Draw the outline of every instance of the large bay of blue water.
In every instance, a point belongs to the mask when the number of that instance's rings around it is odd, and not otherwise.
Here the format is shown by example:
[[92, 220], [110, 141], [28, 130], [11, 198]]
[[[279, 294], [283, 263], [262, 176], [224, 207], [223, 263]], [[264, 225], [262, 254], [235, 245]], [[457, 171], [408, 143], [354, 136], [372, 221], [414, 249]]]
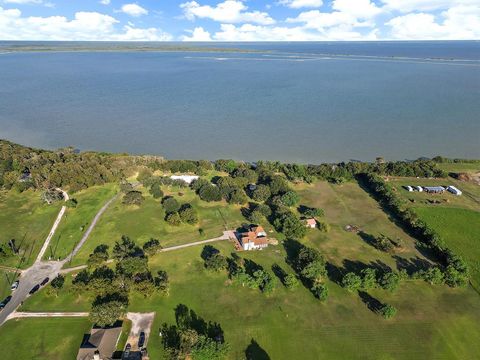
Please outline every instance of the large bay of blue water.
[[229, 158], [251, 161], [262, 159], [310, 163], [356, 160], [371, 160], [378, 156], [398, 160], [441, 154], [452, 157], [480, 158], [480, 42], [258, 43], [199, 44], [191, 46], [220, 47], [257, 50], [253, 53], [197, 51], [157, 52], [126, 51], [122, 52], [2, 52], [2, 48], [13, 44], [0, 41], [0, 137], [35, 147], [56, 148], [70, 145], [83, 150], [157, 154], [170, 158], [208, 159]]

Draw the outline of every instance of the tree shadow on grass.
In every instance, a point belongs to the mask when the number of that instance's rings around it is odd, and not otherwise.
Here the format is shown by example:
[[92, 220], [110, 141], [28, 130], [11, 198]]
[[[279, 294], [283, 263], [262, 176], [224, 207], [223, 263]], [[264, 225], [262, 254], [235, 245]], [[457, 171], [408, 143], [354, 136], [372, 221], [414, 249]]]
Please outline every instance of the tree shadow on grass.
[[270, 360], [270, 357], [266, 351], [253, 339], [251, 339], [251, 341], [247, 348], [246, 347], [245, 354], [246, 360]]
[[393, 258], [396, 262], [396, 266], [398, 270], [405, 270], [409, 276], [416, 272], [422, 270], [426, 270], [432, 266], [430, 262], [424, 259], [418, 257], [414, 257], [409, 259], [404, 258], [394, 254]]
[[383, 306], [383, 305], [380, 301], [364, 291], [358, 291], [359, 295], [362, 301], [372, 312], [377, 313], [378, 313]]
[[285, 284], [285, 277], [288, 275], [285, 270], [281, 268], [278, 264], [277, 265], [276, 263], [271, 266], [273, 272], [281, 282], [283, 284]]
[[201, 254], [201, 258], [204, 260], [206, 260], [208, 259], [212, 256], [220, 252], [220, 251], [213, 246], [211, 245], [205, 245], [202, 250]]

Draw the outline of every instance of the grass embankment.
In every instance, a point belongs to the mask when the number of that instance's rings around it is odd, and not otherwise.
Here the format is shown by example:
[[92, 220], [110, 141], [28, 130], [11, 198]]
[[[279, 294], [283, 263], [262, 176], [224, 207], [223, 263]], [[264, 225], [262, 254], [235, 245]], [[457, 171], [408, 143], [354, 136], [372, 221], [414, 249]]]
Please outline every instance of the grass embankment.
[[69, 195], [78, 201], [77, 208], [68, 208], [57, 230], [55, 235], [52, 239], [50, 245], [45, 254], [44, 260], [48, 260], [49, 256], [53, 259], [64, 258], [70, 253], [79, 241], [97, 213], [106, 202], [114, 196], [118, 189], [118, 186], [111, 184], [100, 186], [95, 186], [85, 190]]
[[[152, 238], [157, 238], [164, 247], [189, 243], [220, 236], [224, 230], [239, 227], [245, 220], [240, 213], [240, 206], [229, 205], [225, 202], [208, 203], [200, 200], [196, 194], [189, 188], [161, 187], [166, 195], [172, 195], [181, 203], [190, 203], [198, 213], [199, 223], [194, 226], [186, 224], [177, 227], [167, 224], [165, 220], [165, 213], [160, 199], [154, 199], [144, 188], [140, 187], [136, 190], [141, 190], [144, 194], [145, 200], [141, 206], [129, 206], [122, 204], [122, 197], [116, 200], [104, 214], [97, 224], [89, 239], [74, 259], [72, 265], [84, 264], [96, 246], [103, 244], [109, 245], [111, 251], [116, 241], [120, 241], [121, 235], [127, 235], [141, 245]], [[199, 233], [202, 228], [203, 234]]]
[[75, 359], [84, 334], [89, 333], [91, 325], [88, 319], [72, 318], [29, 318], [27, 319], [10, 320], [0, 327], [0, 346], [4, 351], [4, 359], [28, 360]]
[[33, 263], [49, 232], [62, 205], [60, 202], [50, 205], [41, 200], [41, 193], [30, 190], [21, 193], [14, 191], [0, 191], [0, 241], [7, 242], [11, 239], [15, 239], [16, 246], [19, 248], [19, 255], [0, 260], [1, 265], [24, 268], [28, 267]]
[[[301, 354], [302, 359], [410, 359], [414, 358], [457, 359], [474, 358], [480, 350], [477, 340], [480, 335], [480, 297], [471, 289], [452, 289], [445, 286], [431, 286], [421, 281], [405, 281], [394, 294], [381, 290], [370, 291], [370, 295], [382, 302], [394, 305], [398, 310], [397, 317], [387, 321], [370, 311], [357, 293], [350, 293], [329, 280], [330, 298], [322, 305], [303, 285], [293, 291], [287, 291], [276, 277], [277, 287], [272, 295], [267, 296], [257, 291], [229, 283], [226, 273], [210, 273], [205, 270], [200, 255], [202, 250], [201, 246], [156, 255], [149, 260], [153, 272], [161, 268], [168, 272], [171, 284], [170, 294], [167, 298], [157, 294], [150, 297], [131, 296], [129, 311], [157, 311], [148, 347], [152, 358], [160, 358], [163, 351], [158, 331], [162, 323], [175, 323], [174, 307], [183, 303], [205, 320], [219, 323], [224, 331], [226, 340], [231, 344], [230, 359], [244, 358], [246, 350], [253, 340], [273, 359], [295, 359]], [[298, 187], [304, 205], [324, 207], [327, 221], [333, 226], [330, 233], [324, 234], [312, 229], [304, 242], [319, 249], [336, 266], [347, 266], [357, 261], [367, 264], [380, 262], [395, 268], [397, 261], [390, 255], [380, 252], [364, 242], [359, 236], [344, 230], [346, 224], [357, 225], [370, 234], [384, 233], [389, 236], [402, 238], [405, 245], [399, 256], [409, 259], [422, 257], [415, 249], [411, 238], [389, 221], [376, 202], [353, 182], [340, 186], [319, 183]], [[44, 290], [27, 300], [21, 310], [29, 311], [76, 311], [89, 310], [92, 299], [85, 296], [78, 298], [68, 292], [71, 283], [69, 278], [58, 298], [47, 296]], [[258, 252], [242, 252], [242, 256], [251, 260], [270, 271], [273, 264], [278, 263], [288, 274], [293, 272], [285, 262], [286, 252], [281, 244]], [[213, 244], [227, 256], [233, 251], [232, 245], [226, 241]], [[142, 224], [150, 224], [147, 218]]]

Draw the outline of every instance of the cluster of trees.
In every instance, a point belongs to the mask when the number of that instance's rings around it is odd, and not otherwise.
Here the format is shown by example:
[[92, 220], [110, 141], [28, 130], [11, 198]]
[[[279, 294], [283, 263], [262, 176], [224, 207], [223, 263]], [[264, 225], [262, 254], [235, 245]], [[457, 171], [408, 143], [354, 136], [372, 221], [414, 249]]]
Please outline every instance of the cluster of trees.
[[59, 187], [67, 187], [73, 192], [95, 185], [99, 185], [120, 180], [124, 170], [118, 163], [113, 155], [93, 152], [78, 152], [71, 148], [67, 148], [56, 151], [39, 150], [15, 144], [0, 139], [0, 186], [10, 190], [13, 186], [18, 190], [22, 191], [31, 187], [38, 189], [49, 189]]
[[231, 204], [242, 204], [247, 203], [248, 199], [244, 190], [245, 187], [248, 183], [248, 179], [241, 177], [234, 177], [227, 176], [223, 177], [218, 177], [214, 179], [215, 183], [213, 184], [208, 180], [201, 178], [191, 183], [191, 187], [199, 196], [203, 200], [208, 202], [219, 201], [224, 199]]
[[165, 171], [173, 173], [193, 173], [197, 175], [203, 175], [207, 172], [214, 169], [214, 165], [210, 161], [204, 160], [200, 160], [196, 161], [192, 160], [164, 160], [154, 159], [156, 160], [148, 164], [151, 169]]
[[300, 247], [293, 258], [288, 259], [288, 261], [305, 286], [309, 288], [314, 295], [316, 297], [321, 301], [326, 301], [329, 294], [328, 288], [324, 281], [327, 277], [326, 262], [325, 258], [315, 249], [302, 245]]
[[176, 307], [175, 312], [176, 325], [169, 325], [165, 323], [161, 326], [160, 331], [162, 338], [162, 342], [168, 359], [177, 360], [191, 359], [194, 360], [220, 360], [225, 358], [229, 350], [229, 344], [225, 342], [223, 330], [219, 324], [214, 322], [207, 322], [186, 306], [181, 304]]
[[438, 257], [442, 265], [446, 284], [453, 287], [464, 286], [468, 283], [469, 277], [469, 271], [468, 266], [465, 260], [448, 248], [445, 242], [435, 230], [430, 227], [424, 221], [420, 220], [414, 211], [408, 207], [406, 202], [398, 197], [391, 184], [385, 182], [381, 176], [371, 173], [362, 175], [362, 179], [368, 187], [379, 199], [383, 206], [387, 207], [404, 225], [413, 234]]
[[349, 272], [344, 275], [341, 281], [341, 285], [350, 292], [361, 290], [368, 290], [376, 288], [381, 288], [393, 292], [398, 288], [401, 280], [406, 278], [409, 276], [403, 271], [399, 273], [391, 271], [382, 271], [380, 272], [373, 268], [363, 268], [358, 275], [356, 272]]
[[198, 223], [198, 216], [195, 210], [190, 204], [186, 203], [181, 205], [174, 197], [169, 196], [162, 199], [162, 205], [164, 209], [166, 214], [165, 219], [167, 223], [173, 226], [179, 226], [182, 222], [187, 223], [192, 225]]
[[149, 270], [146, 252], [153, 253], [159, 251], [160, 245], [157, 240], [152, 239], [144, 245], [145, 251], [136, 245], [134, 241], [123, 235], [121, 241], [116, 242], [112, 252], [113, 257], [116, 261], [114, 270], [105, 263], [109, 259], [108, 246], [104, 245], [99, 245], [90, 256], [88, 262], [88, 268], [78, 273], [72, 281], [72, 287], [75, 292], [92, 294], [95, 298], [90, 315], [92, 322], [100, 326], [112, 325], [116, 320], [124, 314], [128, 305], [128, 297], [131, 292], [139, 293], [146, 297], [150, 296], [155, 292], [160, 292], [167, 295], [169, 291], [169, 283], [168, 274], [160, 269], [155, 276]]
[[402, 248], [402, 241], [398, 238], [394, 239], [383, 234], [376, 236], [369, 235], [361, 231], [360, 235], [362, 237], [370, 239], [372, 246], [381, 251], [389, 253], [393, 253], [397, 249]]
[[261, 293], [269, 294], [273, 292], [275, 288], [275, 282], [271, 273], [265, 270], [259, 265], [250, 260], [247, 260], [242, 258], [236, 254], [232, 254], [232, 258], [228, 259], [228, 270], [230, 279], [244, 287], [247, 287], [251, 289], [260, 289]]
[[275, 282], [273, 276], [267, 271], [257, 264], [250, 260], [246, 260], [234, 253], [230, 259], [222, 255], [219, 250], [212, 246], [208, 245], [203, 248], [201, 256], [204, 261], [204, 265], [207, 270], [218, 272], [228, 270], [229, 278], [235, 282], [251, 289], [260, 289], [261, 292], [268, 294], [272, 292], [275, 288]]

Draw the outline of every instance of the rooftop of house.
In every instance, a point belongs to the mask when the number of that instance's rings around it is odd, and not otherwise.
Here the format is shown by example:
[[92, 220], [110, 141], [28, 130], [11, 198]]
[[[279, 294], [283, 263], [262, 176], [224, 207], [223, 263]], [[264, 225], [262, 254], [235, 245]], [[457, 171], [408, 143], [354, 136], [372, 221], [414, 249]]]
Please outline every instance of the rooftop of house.
[[116, 346], [120, 335], [122, 331], [122, 326], [113, 326], [115, 327], [103, 328], [93, 328], [88, 336], [85, 337], [81, 345], [77, 356], [77, 360], [92, 360], [96, 351], [98, 351], [101, 359], [110, 359], [116, 350]]
[[308, 218], [310, 219], [306, 219], [306, 224], [309, 225], [316, 225], [317, 223], [315, 219], [313, 218]]

